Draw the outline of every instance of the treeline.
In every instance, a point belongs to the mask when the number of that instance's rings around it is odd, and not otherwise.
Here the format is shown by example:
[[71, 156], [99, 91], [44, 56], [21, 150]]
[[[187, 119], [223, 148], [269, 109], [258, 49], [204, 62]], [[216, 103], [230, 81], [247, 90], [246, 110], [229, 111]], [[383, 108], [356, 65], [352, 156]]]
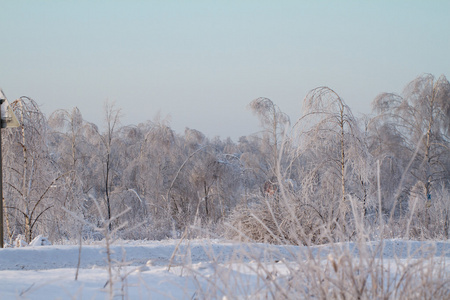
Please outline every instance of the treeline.
[[166, 121], [158, 119], [134, 126], [120, 126], [120, 109], [107, 103], [104, 109], [104, 129], [85, 121], [77, 108], [56, 111], [47, 118], [33, 99], [24, 97], [10, 103], [22, 127], [4, 131], [2, 144], [3, 160], [5, 238], [10, 242], [21, 233], [28, 242], [37, 234], [45, 234], [51, 241], [74, 240], [79, 237], [97, 239], [103, 236], [92, 227], [108, 227], [127, 239], [160, 239], [179, 236], [188, 228], [200, 236], [206, 232], [226, 237], [278, 243], [323, 243], [332, 240], [352, 239], [358, 229], [365, 228], [368, 239], [382, 236], [414, 238], [449, 238], [450, 216], [449, 182], [450, 178], [450, 84], [444, 75], [437, 78], [427, 74], [417, 78], [408, 84], [401, 95], [382, 93], [373, 102], [373, 115], [356, 118], [338, 93], [326, 87], [315, 88], [305, 97], [303, 115], [299, 120], [292, 121], [271, 99], [259, 98], [250, 102], [249, 107], [261, 121], [262, 131], [254, 135], [241, 137], [237, 142], [218, 138], [210, 139], [197, 130], [187, 128], [183, 134], [174, 132]]

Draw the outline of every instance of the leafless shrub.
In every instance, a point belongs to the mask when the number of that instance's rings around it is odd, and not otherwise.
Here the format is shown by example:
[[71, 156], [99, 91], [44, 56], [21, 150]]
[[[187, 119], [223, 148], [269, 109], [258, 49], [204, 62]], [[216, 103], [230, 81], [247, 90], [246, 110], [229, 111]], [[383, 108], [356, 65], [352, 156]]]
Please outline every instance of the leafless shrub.
[[290, 201], [288, 207], [282, 203], [276, 198], [264, 198], [258, 203], [254, 204], [249, 207], [239, 207], [233, 211], [228, 220], [229, 224], [226, 233], [226, 237], [237, 240], [249, 242], [260, 242], [278, 244], [306, 245], [310, 243], [319, 244], [329, 241], [329, 237], [323, 234], [327, 224], [327, 222], [318, 210], [312, 204]]

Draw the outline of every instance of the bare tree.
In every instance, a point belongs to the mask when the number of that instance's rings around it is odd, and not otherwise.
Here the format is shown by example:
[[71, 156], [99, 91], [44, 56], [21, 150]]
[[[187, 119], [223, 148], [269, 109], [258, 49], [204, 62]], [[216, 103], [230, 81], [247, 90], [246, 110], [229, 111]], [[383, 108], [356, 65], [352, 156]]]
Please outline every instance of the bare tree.
[[[114, 105], [106, 101], [104, 106], [105, 120], [105, 132], [101, 133], [96, 130], [100, 143], [98, 144], [99, 148], [100, 157], [102, 165], [102, 182], [103, 180], [102, 188], [104, 192], [105, 201], [108, 220], [111, 220], [111, 197], [112, 187], [113, 165], [115, 157], [113, 151], [114, 150], [115, 136], [120, 122], [121, 110], [114, 107]], [[110, 231], [112, 228], [112, 222], [108, 222], [109, 226]]]

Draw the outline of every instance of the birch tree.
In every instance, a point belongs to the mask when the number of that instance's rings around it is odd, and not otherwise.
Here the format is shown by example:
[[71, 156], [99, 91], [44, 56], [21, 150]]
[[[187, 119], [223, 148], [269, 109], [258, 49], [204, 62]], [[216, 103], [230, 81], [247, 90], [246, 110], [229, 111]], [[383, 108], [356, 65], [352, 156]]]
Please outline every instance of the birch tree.
[[390, 93], [383, 93], [374, 100], [373, 105], [379, 116], [384, 122], [385, 126], [389, 126], [405, 142], [405, 148], [413, 162], [409, 171], [413, 181], [421, 187], [423, 198], [428, 202], [432, 200], [434, 192], [441, 184], [448, 185], [450, 171], [448, 167], [449, 132], [450, 128], [450, 84], [443, 74], [437, 79], [432, 75], [426, 74], [418, 77], [408, 84], [402, 95], [398, 95]]
[[280, 174], [280, 170], [278, 168], [279, 164], [281, 143], [284, 141], [286, 130], [290, 124], [290, 120], [287, 114], [286, 114], [273, 102], [267, 98], [261, 97], [250, 102], [249, 106], [254, 114], [259, 118], [263, 130], [262, 135], [263, 145], [269, 148], [265, 152], [267, 156], [266, 160], [267, 166], [267, 180], [272, 180]]
[[[361, 145], [358, 139], [359, 131], [357, 121], [350, 109], [335, 91], [327, 87], [319, 87], [308, 93], [303, 102], [304, 116], [296, 123], [296, 127], [299, 132], [299, 150], [302, 154], [302, 161], [307, 161], [311, 166], [306, 168], [310, 170], [310, 176], [314, 177], [312, 188], [320, 193], [324, 193], [321, 198], [327, 197], [329, 202], [337, 199], [337, 203], [330, 203], [324, 207], [328, 206], [333, 207], [331, 213], [335, 222], [341, 220], [341, 225], [345, 224], [350, 205], [348, 188], [357, 169], [355, 165], [358, 149]], [[339, 188], [335, 185], [339, 182]]]
[[113, 145], [115, 133], [119, 126], [121, 110], [115, 108], [114, 104], [110, 104], [109, 102], [105, 102], [105, 121], [106, 129], [104, 134], [100, 136], [102, 142], [105, 150], [103, 164], [104, 162], [103, 174], [105, 197], [106, 204], [107, 210], [107, 215], [109, 223], [109, 230], [113, 229], [112, 228], [112, 224], [110, 221], [112, 216], [111, 213], [111, 194], [113, 163]]
[[54, 112], [50, 115], [48, 122], [51, 130], [49, 136], [49, 147], [52, 153], [53, 159], [61, 172], [68, 174], [62, 183], [64, 195], [62, 196], [63, 202], [61, 203], [62, 207], [58, 210], [59, 218], [55, 218], [56, 225], [58, 229], [65, 228], [64, 231], [73, 231], [75, 227], [73, 223], [67, 221], [74, 218], [68, 218], [66, 210], [79, 214], [84, 218], [88, 215], [88, 206], [89, 200], [88, 193], [91, 187], [92, 177], [89, 176], [89, 164], [93, 150], [86, 138], [88, 132], [93, 130], [92, 124], [84, 120], [79, 109], [76, 107], [70, 110], [61, 109]]
[[13, 109], [20, 122], [20, 130], [8, 132], [5, 137], [4, 152], [5, 172], [5, 196], [6, 206], [10, 215], [14, 218], [14, 222], [21, 227], [17, 231], [24, 234], [28, 243], [32, 240], [34, 230], [41, 224], [41, 231], [49, 230], [45, 223], [41, 222], [44, 215], [54, 207], [53, 198], [59, 189], [57, 183], [66, 175], [59, 172], [48, 150], [47, 143], [47, 121], [35, 101], [27, 97], [23, 97], [11, 103]]

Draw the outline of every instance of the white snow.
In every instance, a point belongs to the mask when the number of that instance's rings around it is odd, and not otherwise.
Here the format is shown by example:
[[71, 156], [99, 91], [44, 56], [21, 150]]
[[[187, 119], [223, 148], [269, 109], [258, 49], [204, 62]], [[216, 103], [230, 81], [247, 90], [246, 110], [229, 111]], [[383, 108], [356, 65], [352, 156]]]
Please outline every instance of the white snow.
[[[265, 269], [274, 270], [274, 274], [282, 274], [287, 271], [286, 264], [298, 260], [305, 260], [311, 255], [326, 263], [337, 248], [346, 248], [357, 257], [358, 253], [354, 243], [347, 243], [312, 247], [278, 246], [263, 244], [241, 244], [219, 240], [205, 239], [186, 241], [173, 240], [155, 241], [118, 241], [110, 248], [113, 252], [113, 272], [114, 292], [118, 299], [122, 299], [121, 295], [125, 295], [125, 299], [191, 299], [195, 297], [199, 288], [206, 292], [213, 279], [217, 281], [217, 273], [223, 282], [228, 282], [235, 288], [234, 293], [243, 297], [260, 288], [261, 283], [258, 276], [258, 266], [264, 263]], [[106, 252], [103, 243], [82, 245], [80, 268], [77, 282], [75, 278], [79, 251], [78, 245], [57, 245], [39, 246], [47, 243], [43, 237], [39, 237], [27, 247], [0, 249], [0, 299], [104, 299], [109, 297], [107, 289], [108, 279]], [[394, 264], [400, 261], [411, 260], [430, 255], [441, 258], [443, 263], [450, 261], [450, 242], [422, 242], [395, 240], [388, 240], [383, 242], [382, 258], [389, 264]], [[371, 242], [372, 250], [377, 252], [379, 243]]]
[[30, 243], [30, 246], [50, 246], [51, 244], [47, 237], [43, 237], [42, 235], [39, 235], [33, 239]]

